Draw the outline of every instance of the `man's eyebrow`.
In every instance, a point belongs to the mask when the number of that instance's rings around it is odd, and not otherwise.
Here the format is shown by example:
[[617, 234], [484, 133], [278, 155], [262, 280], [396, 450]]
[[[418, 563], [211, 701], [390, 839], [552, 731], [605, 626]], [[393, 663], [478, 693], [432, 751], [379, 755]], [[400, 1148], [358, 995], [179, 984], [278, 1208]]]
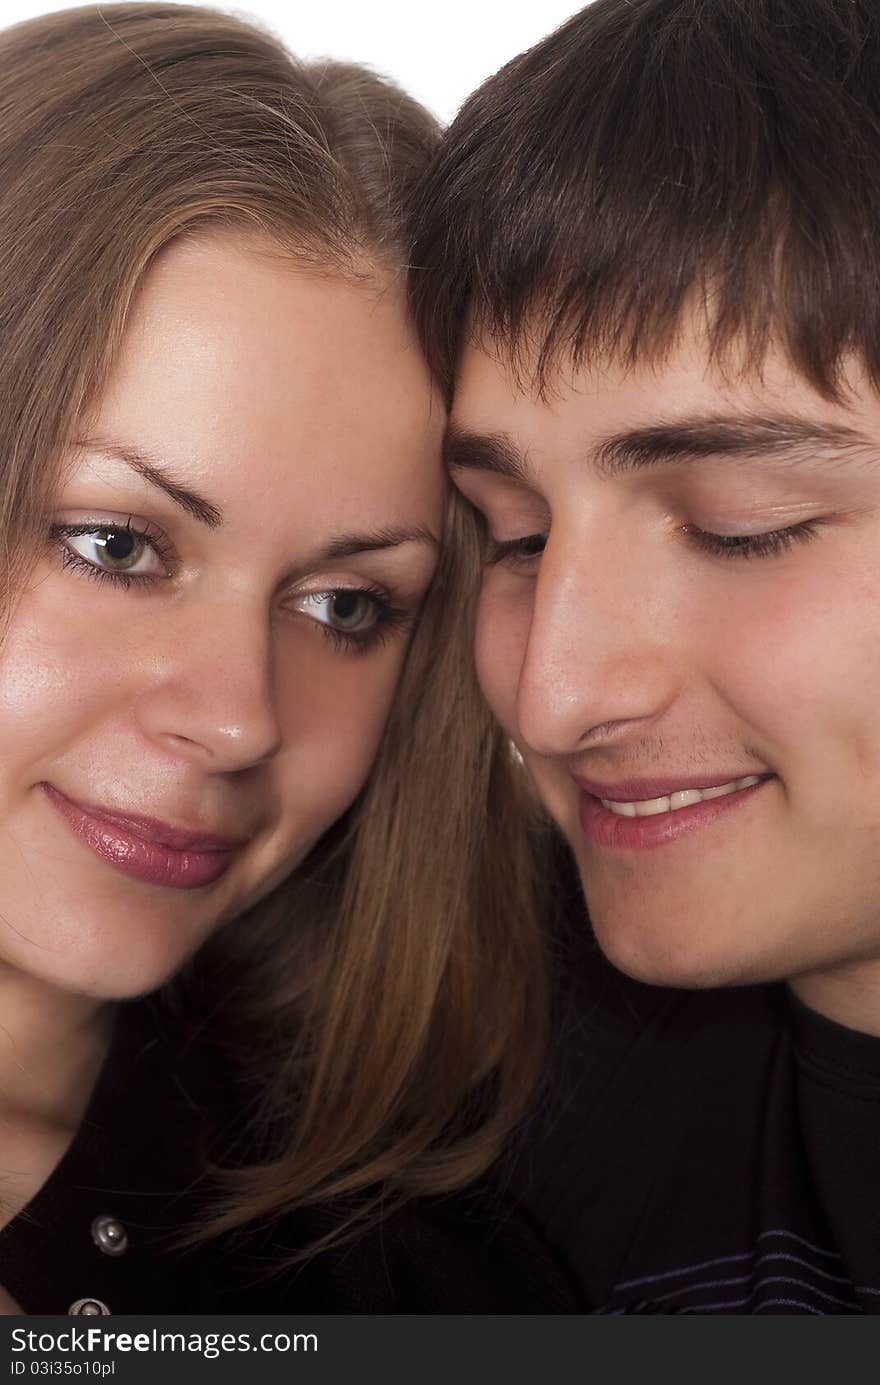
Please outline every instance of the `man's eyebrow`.
[[615, 475], [657, 465], [690, 462], [708, 458], [765, 458], [792, 466], [808, 462], [841, 462], [869, 454], [880, 455], [880, 444], [857, 430], [841, 424], [817, 422], [791, 415], [711, 415], [658, 423], [622, 432], [603, 439], [592, 456], [600, 474]]
[[218, 507], [194, 490], [175, 480], [165, 465], [139, 449], [124, 445], [102, 441], [85, 439], [77, 442], [78, 449], [122, 463], [133, 470], [146, 481], [161, 490], [179, 507], [209, 528], [216, 528], [223, 524], [223, 513]]
[[[600, 474], [611, 476], [655, 466], [685, 463], [710, 458], [769, 459], [786, 465], [880, 459], [880, 442], [847, 425], [806, 420], [792, 415], [708, 415], [662, 422], [620, 432], [603, 439], [588, 455]], [[483, 435], [450, 425], [444, 444], [444, 458], [447, 469], [485, 471], [525, 485], [533, 484], [526, 460], [510, 439], [501, 433]]]
[[481, 435], [450, 424], [446, 433], [443, 449], [445, 466], [450, 470], [476, 470], [488, 472], [522, 484], [528, 484], [528, 473], [525, 461], [509, 438], [499, 433]]
[[408, 543], [426, 544], [436, 548], [440, 548], [440, 541], [427, 527], [417, 525], [411, 528], [390, 528], [361, 533], [348, 533], [337, 536], [311, 557], [307, 565], [309, 569], [320, 566], [324, 563], [365, 553], [397, 548]]

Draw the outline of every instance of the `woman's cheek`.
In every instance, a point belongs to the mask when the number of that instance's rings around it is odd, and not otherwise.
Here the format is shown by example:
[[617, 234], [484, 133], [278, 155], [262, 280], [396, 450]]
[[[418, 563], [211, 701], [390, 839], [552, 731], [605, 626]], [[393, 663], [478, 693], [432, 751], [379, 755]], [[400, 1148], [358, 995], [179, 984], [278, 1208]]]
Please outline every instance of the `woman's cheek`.
[[0, 642], [0, 744], [4, 755], [41, 755], [66, 742], [76, 725], [92, 716], [115, 697], [128, 660], [109, 630], [107, 640], [96, 639], [94, 621], [86, 625], [79, 619], [75, 602], [45, 599], [49, 594], [42, 589], [24, 595]]
[[[359, 655], [313, 647], [287, 653], [287, 676], [280, 686], [282, 743], [280, 763], [286, 799], [299, 801], [301, 813], [314, 819], [310, 835], [322, 833], [346, 810], [362, 788], [375, 759], [392, 704], [403, 661], [404, 648], [402, 641]], [[318, 631], [308, 632], [313, 640], [324, 641]]]

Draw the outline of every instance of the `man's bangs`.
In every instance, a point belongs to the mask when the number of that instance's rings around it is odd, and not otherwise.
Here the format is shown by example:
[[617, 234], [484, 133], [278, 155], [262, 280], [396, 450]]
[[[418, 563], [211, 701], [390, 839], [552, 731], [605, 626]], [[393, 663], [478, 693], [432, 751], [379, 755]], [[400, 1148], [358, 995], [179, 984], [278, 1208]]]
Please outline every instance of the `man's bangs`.
[[541, 388], [561, 361], [615, 358], [625, 363], [663, 357], [692, 308], [705, 320], [710, 357], [759, 366], [770, 343], [781, 345], [798, 371], [825, 396], [837, 395], [842, 361], [853, 353], [880, 386], [880, 289], [876, 242], [880, 205], [880, 40], [866, 41], [880, 14], [859, 0], [814, 8], [804, 0], [780, 0], [771, 11], [741, 1], [691, 5], [655, 0], [633, 7], [620, 0], [598, 0], [548, 39], [507, 66], [472, 97], [448, 131], [423, 198], [413, 256], [412, 298], [427, 351], [449, 388], [464, 326], [469, 322], [499, 345]]
[[[499, 285], [496, 295], [471, 298], [464, 339], [502, 358], [519, 388], [541, 396], [553, 393], [555, 378], [575, 370], [661, 366], [678, 345], [686, 328], [704, 343], [709, 366], [733, 379], [760, 374], [769, 350], [781, 351], [793, 368], [823, 397], [839, 402], [844, 396], [843, 375], [854, 359], [880, 390], [880, 354], [877, 349], [877, 304], [842, 301], [840, 294], [821, 295], [820, 285], [805, 293], [803, 268], [790, 272], [796, 256], [788, 247], [742, 256], [734, 266], [701, 265], [699, 274], [686, 277], [690, 264], [672, 256], [667, 238], [664, 257], [657, 246], [641, 252], [653, 262], [651, 276], [630, 272], [590, 274], [590, 246], [567, 276], [536, 278], [530, 297], [516, 300], [517, 281]], [[455, 342], [432, 347], [451, 372], [455, 366]], [[840, 270], [829, 264], [829, 279], [839, 278]], [[639, 252], [629, 241], [625, 248], [630, 257]]]

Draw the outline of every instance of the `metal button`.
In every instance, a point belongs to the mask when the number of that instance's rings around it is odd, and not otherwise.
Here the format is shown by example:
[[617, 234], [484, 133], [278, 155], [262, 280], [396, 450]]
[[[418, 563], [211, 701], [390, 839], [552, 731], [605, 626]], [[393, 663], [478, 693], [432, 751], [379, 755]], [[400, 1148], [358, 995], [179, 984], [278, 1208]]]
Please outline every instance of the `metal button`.
[[105, 1215], [95, 1217], [91, 1225], [91, 1233], [94, 1243], [102, 1253], [111, 1256], [120, 1256], [126, 1252], [128, 1245], [128, 1238], [126, 1230], [122, 1223], [112, 1216]]
[[110, 1310], [105, 1303], [95, 1298], [88, 1297], [76, 1300], [70, 1307], [67, 1315], [83, 1315], [88, 1316], [111, 1315]]

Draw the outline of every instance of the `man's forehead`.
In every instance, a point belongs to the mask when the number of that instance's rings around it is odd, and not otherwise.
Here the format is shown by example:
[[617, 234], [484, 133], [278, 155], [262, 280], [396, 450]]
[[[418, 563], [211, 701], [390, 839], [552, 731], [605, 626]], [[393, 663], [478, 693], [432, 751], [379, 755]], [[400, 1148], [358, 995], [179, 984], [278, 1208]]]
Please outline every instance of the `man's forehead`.
[[697, 343], [684, 341], [662, 361], [648, 361], [625, 367], [618, 363], [567, 366], [542, 392], [525, 380], [508, 354], [473, 341], [463, 350], [446, 451], [449, 466], [474, 468], [522, 479], [531, 466], [582, 455], [608, 474], [713, 456], [765, 458], [792, 465], [810, 461], [820, 464], [880, 458], [880, 397], [857, 366], [848, 372], [846, 393], [837, 401], [819, 394], [781, 353], [768, 352], [760, 370], [734, 370], [711, 361]]
[[578, 412], [599, 425], [605, 417], [647, 424], [675, 413], [698, 415], [706, 411], [796, 413], [808, 420], [846, 422], [880, 433], [880, 395], [860, 361], [850, 357], [841, 364], [839, 396], [835, 399], [817, 391], [781, 348], [771, 343], [759, 362], [749, 359], [744, 345], [723, 358], [713, 357], [705, 333], [684, 325], [674, 344], [660, 354], [645, 354], [633, 362], [593, 355], [578, 362], [562, 359], [543, 382], [539, 383], [537, 346], [509, 346], [471, 336], [459, 355], [451, 414], [454, 425], [469, 431], [497, 430], [502, 419], [527, 421], [539, 417], [544, 428], [552, 419]]
[[472, 339], [466, 342], [458, 358], [451, 412], [452, 417], [470, 416], [491, 408], [515, 407], [528, 394], [518, 376], [509, 353]]

